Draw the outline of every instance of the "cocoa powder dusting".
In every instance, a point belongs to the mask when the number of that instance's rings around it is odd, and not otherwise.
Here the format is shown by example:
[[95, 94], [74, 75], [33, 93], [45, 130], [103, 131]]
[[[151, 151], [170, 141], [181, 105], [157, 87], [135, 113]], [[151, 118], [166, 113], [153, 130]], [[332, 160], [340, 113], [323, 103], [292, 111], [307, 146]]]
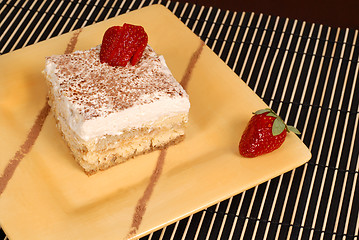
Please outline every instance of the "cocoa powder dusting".
[[38, 115], [30, 131], [27, 136], [26, 141], [21, 145], [19, 150], [15, 153], [14, 157], [10, 160], [3, 173], [3, 174], [0, 178], [0, 195], [2, 194], [6, 187], [8, 182], [11, 178], [13, 175], [15, 171], [17, 166], [27, 153], [29, 153], [37, 138], [38, 137], [47, 116], [50, 110], [50, 107], [47, 102]]
[[[132, 222], [131, 228], [126, 238], [130, 238], [135, 236], [140, 226], [147, 207], [147, 203], [150, 199], [154, 188], [162, 172], [163, 167], [165, 160], [166, 153], [166, 149], [161, 151], [157, 161], [156, 167], [150, 179], [150, 181], [142, 197], [138, 200], [133, 217]], [[196, 51], [194, 52], [186, 69], [185, 73], [180, 83], [185, 90], [191, 77], [192, 72], [201, 54], [205, 42], [201, 41], [200, 45]]]
[[193, 54], [188, 65], [184, 75], [182, 78], [180, 83], [184, 89], [187, 89], [187, 86], [192, 74], [192, 72], [196, 63], [197, 63], [198, 59], [200, 56], [204, 46], [204, 42], [202, 41], [201, 40], [200, 45], [196, 51]]
[[134, 66], [129, 64], [125, 67], [113, 67], [105, 63], [101, 64], [99, 57], [101, 46], [99, 45], [88, 50], [68, 54], [48, 57], [47, 61], [56, 65], [56, 75], [60, 87], [58, 91], [72, 104], [77, 106], [77, 111], [87, 120], [98, 117], [106, 117], [111, 114], [117, 112], [136, 106], [150, 103], [157, 100], [158, 97], [172, 98], [186, 96], [185, 92], [162, 62], [160, 56], [157, 55], [149, 45], [144, 50], [141, 60]]
[[149, 200], [151, 196], [155, 186], [162, 172], [164, 164], [166, 153], [166, 149], [160, 151], [160, 155], [159, 155], [155, 169], [151, 176], [150, 181], [144, 192], [143, 196], [138, 200], [135, 210], [130, 231], [128, 234], [128, 238], [129, 238], [134, 235], [135, 235], [142, 221], [144, 215], [146, 211], [147, 203]]
[[77, 43], [78, 39], [79, 36], [82, 30], [81, 28], [77, 30], [76, 30], [73, 34], [65, 50], [64, 54], [68, 54], [73, 52]]
[[[50, 111], [50, 107], [46, 98], [46, 103], [39, 113], [34, 123], [27, 136], [25, 141], [20, 147], [20, 148], [10, 160], [5, 168], [3, 173], [0, 177], [0, 197], [5, 189], [8, 183], [12, 177], [17, 167], [21, 161], [30, 151], [41, 131], [44, 123]], [[80, 30], [75, 31], [72, 37], [66, 47], [65, 54], [71, 53], [74, 49], [77, 43], [78, 37], [82, 29], [78, 29]]]

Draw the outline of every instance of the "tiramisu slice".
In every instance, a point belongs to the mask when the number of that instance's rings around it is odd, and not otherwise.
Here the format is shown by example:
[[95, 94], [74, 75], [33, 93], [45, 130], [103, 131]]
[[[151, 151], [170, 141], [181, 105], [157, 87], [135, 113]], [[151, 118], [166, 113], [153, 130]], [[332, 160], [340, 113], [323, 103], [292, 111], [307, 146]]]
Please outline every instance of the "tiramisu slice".
[[85, 51], [77, 51], [71, 54], [51, 56], [46, 59], [45, 73], [49, 88], [49, 102], [57, 122], [58, 127], [77, 161], [89, 175], [99, 170], [103, 170], [138, 155], [168, 146], [178, 142], [183, 139], [185, 127], [188, 120], [188, 113], [190, 106], [188, 95], [172, 75], [165, 63], [163, 57], [157, 55], [151, 47], [146, 44], [143, 54], [137, 63], [133, 65], [129, 63], [124, 67], [120, 66], [112, 66], [107, 63], [101, 63], [100, 56], [101, 45]]

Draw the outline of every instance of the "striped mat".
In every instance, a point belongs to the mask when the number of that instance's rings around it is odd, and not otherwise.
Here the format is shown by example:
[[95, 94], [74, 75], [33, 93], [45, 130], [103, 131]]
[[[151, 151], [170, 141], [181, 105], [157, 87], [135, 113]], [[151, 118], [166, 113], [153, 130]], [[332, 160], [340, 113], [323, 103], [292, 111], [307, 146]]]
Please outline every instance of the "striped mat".
[[[152, 0], [128, 0], [124, 1], [92, 0], [83, 1], [65, 0], [28, 1], [23, 0], [6, 0], [0, 2], [0, 54], [5, 54], [12, 51], [62, 34], [148, 5], [160, 3], [168, 8], [212, 49], [227, 64], [273, 109], [289, 124], [297, 127], [302, 133], [300, 137], [312, 152], [313, 157], [307, 164], [244, 192], [144, 237], [143, 239], [359, 239], [359, 200], [358, 157], [359, 152], [358, 111], [359, 95], [358, 74], [359, 46], [358, 31], [347, 29], [341, 29], [289, 19], [252, 13], [223, 11], [223, 10], [176, 2]], [[0, 239], [7, 239], [6, 234], [0, 230]]]

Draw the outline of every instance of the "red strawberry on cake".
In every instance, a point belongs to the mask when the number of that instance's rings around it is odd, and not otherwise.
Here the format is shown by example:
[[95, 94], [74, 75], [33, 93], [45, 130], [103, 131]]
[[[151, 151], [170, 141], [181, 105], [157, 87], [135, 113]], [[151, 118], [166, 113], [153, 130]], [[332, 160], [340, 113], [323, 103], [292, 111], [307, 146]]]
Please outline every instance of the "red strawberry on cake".
[[105, 62], [112, 66], [120, 66], [125, 67], [129, 61], [133, 65], [137, 64], [141, 57], [147, 45], [148, 37], [143, 27], [129, 24], [125, 24], [122, 26], [114, 26], [110, 28], [105, 32], [102, 43], [100, 54], [100, 59], [101, 63]]

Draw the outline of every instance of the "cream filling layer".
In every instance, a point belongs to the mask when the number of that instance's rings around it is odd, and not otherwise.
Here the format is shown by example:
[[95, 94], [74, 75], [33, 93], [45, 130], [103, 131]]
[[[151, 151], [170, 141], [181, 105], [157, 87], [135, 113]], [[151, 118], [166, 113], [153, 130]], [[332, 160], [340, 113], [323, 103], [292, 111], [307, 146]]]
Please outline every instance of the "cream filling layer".
[[72, 103], [64, 96], [59, 93], [59, 82], [55, 73], [56, 65], [52, 63], [48, 63], [45, 70], [53, 88], [54, 98], [54, 105], [70, 127], [82, 140], [86, 141], [106, 135], [121, 135], [125, 129], [140, 128], [146, 125], [156, 122], [157, 120], [167, 116], [170, 117], [182, 113], [188, 113], [190, 107], [190, 103], [188, 97], [169, 97], [166, 95], [158, 94], [154, 96], [153, 94], [141, 96], [144, 98], [151, 98], [155, 97], [158, 99], [153, 102], [141, 105], [136, 105], [127, 109], [107, 115], [106, 117], [98, 117], [88, 120], [84, 119], [78, 110], [78, 106]]

